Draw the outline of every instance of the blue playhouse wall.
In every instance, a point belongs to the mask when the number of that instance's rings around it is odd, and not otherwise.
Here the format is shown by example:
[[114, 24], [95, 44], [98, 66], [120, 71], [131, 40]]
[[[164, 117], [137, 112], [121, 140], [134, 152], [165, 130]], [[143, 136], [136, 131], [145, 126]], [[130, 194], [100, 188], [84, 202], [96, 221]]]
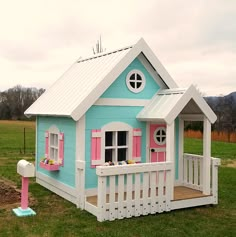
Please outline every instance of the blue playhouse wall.
[[[36, 165], [36, 170], [41, 173], [50, 177], [56, 180], [72, 187], [75, 187], [75, 157], [76, 145], [75, 141], [76, 129], [76, 123], [73, 119], [69, 118], [57, 117], [51, 117], [37, 116], [37, 142]], [[60, 131], [64, 133], [64, 166], [59, 168], [61, 170], [51, 172], [46, 170], [39, 167], [39, 163], [42, 157], [45, 157], [45, 132], [54, 124]]]
[[[70, 118], [57, 117], [37, 116], [37, 142], [36, 165], [37, 171], [67, 185], [75, 188], [75, 164], [76, 156], [75, 158], [76, 150], [76, 122]], [[142, 128], [142, 143], [141, 152], [142, 158], [141, 162], [146, 162], [146, 122], [141, 122], [136, 119], [137, 114], [144, 108], [141, 106], [97, 106], [93, 105], [86, 113], [85, 148], [85, 160], [86, 164], [85, 177], [85, 189], [97, 188], [97, 183], [96, 168], [91, 168], [91, 130], [96, 129], [100, 129], [105, 125], [112, 122], [122, 122], [127, 124], [134, 128]], [[139, 99], [151, 99], [153, 96], [160, 88], [139, 60], [136, 58], [124, 71], [117, 79], [103, 94], [100, 98], [116, 98]], [[39, 167], [40, 159], [45, 156], [45, 132], [54, 124], [60, 131], [64, 133], [64, 166], [59, 168], [61, 170], [54, 172], [50, 172]], [[146, 83], [144, 90], [136, 94], [129, 91], [126, 85], [126, 76], [132, 69], [138, 69], [145, 75]], [[176, 166], [178, 163], [178, 126], [176, 126]], [[176, 179], [178, 176], [178, 169], [176, 169]], [[178, 119], [175, 124], [178, 125]]]

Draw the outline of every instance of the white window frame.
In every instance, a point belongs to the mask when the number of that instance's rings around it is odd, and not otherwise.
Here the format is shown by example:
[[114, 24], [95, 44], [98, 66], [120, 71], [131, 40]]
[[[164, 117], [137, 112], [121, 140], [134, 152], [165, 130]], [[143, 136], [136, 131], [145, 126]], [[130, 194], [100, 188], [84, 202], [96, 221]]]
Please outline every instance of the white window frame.
[[[101, 129], [101, 157], [102, 157], [104, 164], [105, 162], [105, 150], [108, 149], [114, 149], [114, 151], [112, 162], [118, 162], [118, 149], [121, 148], [126, 148], [127, 150], [126, 156], [126, 160], [131, 159], [132, 159], [132, 142], [133, 128], [127, 124], [126, 123], [118, 122], [113, 122], [103, 126]], [[118, 146], [117, 140], [119, 131], [125, 131], [127, 132], [127, 136], [126, 145], [122, 146]], [[113, 139], [115, 139], [114, 145], [105, 147], [105, 133], [108, 132], [113, 132]]]
[[55, 126], [51, 126], [48, 131], [49, 133], [49, 158], [55, 161], [56, 162], [58, 162], [59, 158], [59, 136], [60, 132], [58, 128]]
[[[156, 144], [159, 145], [164, 145], [166, 144], [166, 127], [161, 126], [161, 127], [156, 128], [153, 134], [153, 138]], [[156, 135], [159, 130], [161, 132], [160, 136], [159, 134], [158, 137], [159, 137], [161, 138], [159, 142], [157, 139], [157, 136], [157, 135]], [[162, 131], [164, 131], [165, 133], [165, 135], [162, 134]], [[162, 138], [165, 137], [165, 138], [163, 142]]]
[[[137, 69], [130, 71], [126, 77], [126, 84], [129, 90], [134, 93], [138, 93], [142, 91], [144, 88], [146, 84], [146, 80], [144, 74], [139, 70], [135, 70]], [[131, 75], [132, 75], [135, 74], [135, 78], [134, 80], [130, 80]], [[137, 80], [137, 73], [141, 78], [143, 80], [139, 81]], [[131, 86], [130, 82], [134, 82], [135, 84], [135, 88]], [[137, 86], [137, 85], [138, 81], [140, 83], [141, 81], [141, 85], [138, 89]]]

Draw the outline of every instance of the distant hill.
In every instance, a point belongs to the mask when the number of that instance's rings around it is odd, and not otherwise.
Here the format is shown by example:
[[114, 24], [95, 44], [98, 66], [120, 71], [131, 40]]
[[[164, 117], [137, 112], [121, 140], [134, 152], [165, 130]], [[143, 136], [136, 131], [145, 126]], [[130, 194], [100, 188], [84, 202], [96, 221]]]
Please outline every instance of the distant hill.
[[213, 125], [213, 129], [220, 131], [224, 130], [225, 131], [231, 132], [232, 131], [236, 131], [236, 92], [233, 92], [228, 95], [224, 96], [215, 96], [205, 97], [206, 101], [213, 110], [217, 116], [217, 120], [215, 124]]

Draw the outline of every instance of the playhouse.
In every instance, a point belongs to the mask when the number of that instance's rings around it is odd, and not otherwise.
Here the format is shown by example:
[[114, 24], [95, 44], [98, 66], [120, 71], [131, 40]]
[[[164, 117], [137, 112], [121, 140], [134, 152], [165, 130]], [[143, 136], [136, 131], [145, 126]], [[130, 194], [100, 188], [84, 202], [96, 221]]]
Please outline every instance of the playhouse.
[[[84, 209], [96, 216], [98, 221], [111, 220], [164, 212], [184, 208], [210, 204], [218, 204], [218, 167], [220, 163], [219, 159], [211, 157], [211, 124], [216, 121], [216, 116], [193, 85], [186, 89], [179, 88], [144, 40], [140, 39], [135, 45], [96, 55], [77, 61], [31, 106], [24, 112], [28, 116], [36, 116], [36, 179], [38, 183], [73, 203], [79, 208]], [[184, 121], [203, 121], [203, 155], [198, 155], [184, 153]]]

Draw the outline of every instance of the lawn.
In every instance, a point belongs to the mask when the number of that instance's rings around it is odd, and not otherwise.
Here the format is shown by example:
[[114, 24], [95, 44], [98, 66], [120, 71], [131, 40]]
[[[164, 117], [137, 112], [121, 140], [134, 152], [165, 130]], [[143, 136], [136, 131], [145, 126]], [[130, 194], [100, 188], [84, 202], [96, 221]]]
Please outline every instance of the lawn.
[[[222, 158], [223, 164], [219, 169], [219, 205], [178, 210], [166, 213], [102, 223], [97, 222], [95, 217], [85, 211], [78, 210], [74, 205], [54, 194], [37, 184], [31, 177], [29, 190], [32, 196], [32, 201], [29, 206], [37, 212], [37, 216], [21, 218], [14, 216], [11, 210], [14, 206], [0, 208], [0, 236], [30, 236], [34, 237], [39, 236], [54, 236], [58, 237], [63, 236], [123, 236], [128, 237], [151, 236], [182, 236], [195, 236], [199, 237], [204, 236], [236, 236], [236, 170], [234, 165], [236, 160], [236, 144], [232, 144], [220, 142], [213, 142], [212, 147], [212, 152], [213, 156]], [[34, 124], [31, 122], [0, 122], [0, 179], [5, 179], [10, 180], [20, 188], [20, 177], [16, 173], [16, 165], [18, 160], [23, 159], [33, 161], [34, 145]], [[198, 154], [202, 154], [202, 148], [201, 140], [193, 139], [185, 139], [185, 152], [189, 152]], [[29, 131], [33, 131], [27, 141], [28, 147], [24, 155], [22, 148], [22, 131], [24, 127]], [[14, 135], [14, 131], [20, 133]]]

